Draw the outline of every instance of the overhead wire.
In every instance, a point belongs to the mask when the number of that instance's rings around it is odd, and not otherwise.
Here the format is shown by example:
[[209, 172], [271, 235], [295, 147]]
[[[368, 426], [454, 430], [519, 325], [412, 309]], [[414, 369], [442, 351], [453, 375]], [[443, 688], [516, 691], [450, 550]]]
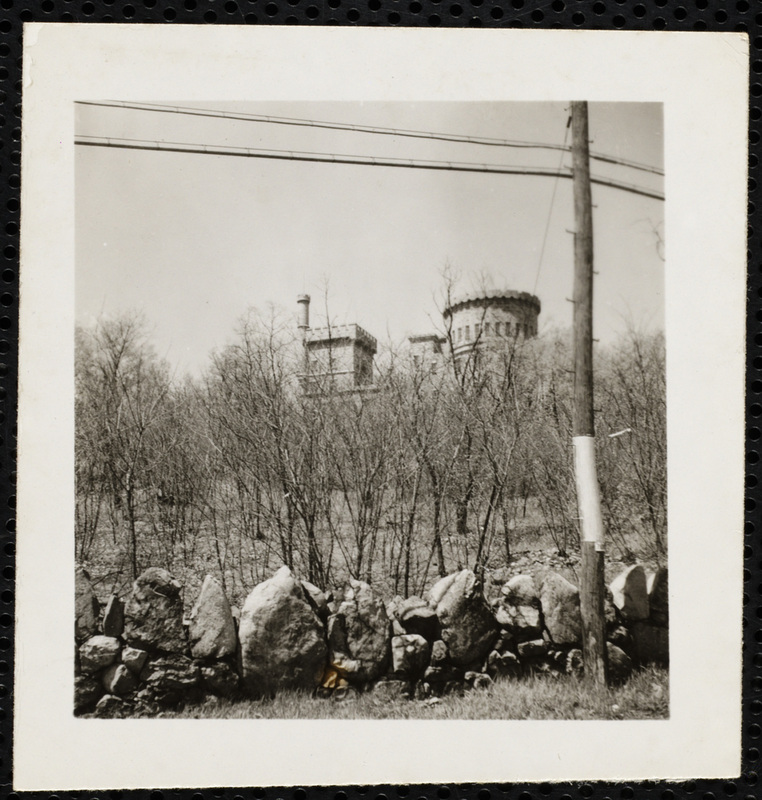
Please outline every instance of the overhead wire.
[[[545, 250], [550, 227], [556, 193], [560, 176], [558, 173], [554, 181], [548, 213], [538, 261], [538, 263], [532, 293], [536, 291], [543, 260]], [[569, 116], [565, 127], [564, 138], [564, 146], [566, 143], [571, 122], [571, 116]], [[558, 171], [560, 174], [567, 151], [563, 150], [559, 164]]]
[[[415, 130], [297, 118], [196, 108], [174, 105], [120, 101], [77, 101], [77, 105], [111, 108], [122, 108], [132, 110], [193, 116], [322, 129], [411, 138], [509, 148], [558, 150], [571, 151], [569, 146], [550, 143], [536, 142]], [[591, 151], [590, 155], [591, 159], [663, 176], [665, 171], [651, 165], [598, 152]]]
[[[508, 165], [468, 162], [455, 162], [418, 159], [385, 158], [304, 151], [209, 145], [125, 138], [78, 135], [75, 139], [75, 144], [81, 146], [225, 156], [243, 157], [292, 161], [400, 168], [406, 168], [493, 174], [501, 174], [572, 178], [572, 171], [541, 167], [520, 167]], [[591, 183], [621, 190], [659, 200], [664, 200], [664, 194], [656, 190], [600, 176], [591, 176]]]

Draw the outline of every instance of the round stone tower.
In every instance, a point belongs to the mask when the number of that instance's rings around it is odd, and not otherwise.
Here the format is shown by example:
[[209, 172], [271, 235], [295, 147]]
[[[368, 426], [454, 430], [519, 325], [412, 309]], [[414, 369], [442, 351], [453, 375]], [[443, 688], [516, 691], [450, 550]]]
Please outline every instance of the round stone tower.
[[538, 319], [541, 308], [540, 300], [532, 294], [510, 290], [487, 290], [466, 295], [454, 300], [443, 312], [444, 321], [451, 334], [455, 358], [459, 360], [475, 350], [482, 352], [501, 352], [518, 339], [527, 339], [537, 335]]

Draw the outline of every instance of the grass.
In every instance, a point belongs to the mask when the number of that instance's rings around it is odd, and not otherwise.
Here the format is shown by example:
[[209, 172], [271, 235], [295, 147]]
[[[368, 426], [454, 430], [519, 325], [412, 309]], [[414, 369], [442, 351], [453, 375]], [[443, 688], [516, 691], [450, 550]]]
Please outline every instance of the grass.
[[426, 701], [391, 700], [374, 696], [373, 692], [348, 696], [342, 700], [318, 698], [307, 693], [285, 692], [273, 699], [261, 700], [229, 701], [214, 698], [198, 705], [188, 705], [182, 712], [164, 712], [162, 718], [230, 719], [277, 718], [318, 719], [504, 719], [518, 720], [643, 719], [666, 719], [669, 715], [668, 673], [665, 669], [649, 668], [634, 673], [624, 685], [596, 691], [573, 676], [536, 675], [516, 680], [501, 680], [487, 689], [469, 691], [463, 696], [450, 695], [433, 704]]

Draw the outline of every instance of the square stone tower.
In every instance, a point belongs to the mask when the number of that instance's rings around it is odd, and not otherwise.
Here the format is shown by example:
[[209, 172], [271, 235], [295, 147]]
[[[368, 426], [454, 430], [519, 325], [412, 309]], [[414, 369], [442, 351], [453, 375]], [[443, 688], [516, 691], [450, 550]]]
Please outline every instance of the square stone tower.
[[304, 349], [304, 366], [302, 376], [302, 386], [309, 391], [328, 387], [348, 391], [372, 386], [374, 357], [377, 351], [377, 340], [358, 324], [342, 325], [311, 329], [309, 325], [309, 295], [300, 295], [297, 299], [299, 307], [297, 328], [300, 332]]

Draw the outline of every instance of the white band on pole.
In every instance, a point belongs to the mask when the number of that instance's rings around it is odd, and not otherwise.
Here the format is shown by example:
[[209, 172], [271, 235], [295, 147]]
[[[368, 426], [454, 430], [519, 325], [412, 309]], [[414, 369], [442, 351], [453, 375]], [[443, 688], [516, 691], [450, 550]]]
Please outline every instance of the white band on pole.
[[597, 550], [604, 550], [604, 530], [601, 512], [600, 493], [596, 467], [595, 452], [595, 439], [591, 436], [573, 436], [575, 472], [579, 514], [581, 522], [582, 540], [594, 542]]

